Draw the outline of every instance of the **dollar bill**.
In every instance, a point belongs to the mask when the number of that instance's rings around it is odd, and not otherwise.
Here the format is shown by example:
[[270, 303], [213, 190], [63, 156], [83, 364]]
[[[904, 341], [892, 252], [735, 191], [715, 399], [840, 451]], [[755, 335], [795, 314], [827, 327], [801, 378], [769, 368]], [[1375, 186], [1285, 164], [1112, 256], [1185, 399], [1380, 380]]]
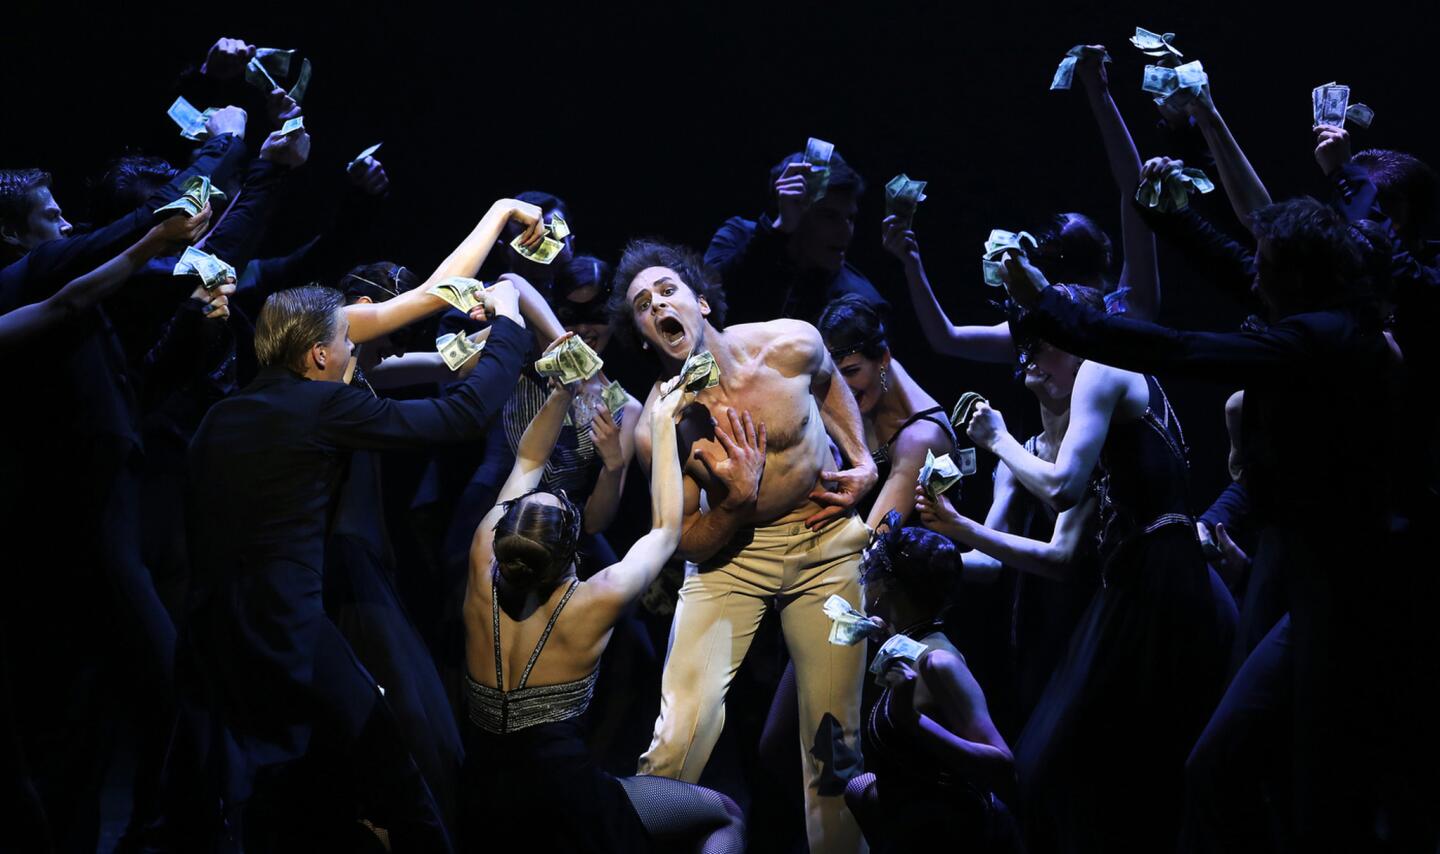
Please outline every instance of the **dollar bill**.
[[1314, 122], [1317, 125], [1323, 124], [1341, 127], [1345, 121], [1351, 87], [1333, 82], [1312, 89], [1312, 106], [1314, 110]]
[[612, 381], [602, 390], [601, 397], [603, 402], [612, 415], [619, 415], [628, 403], [629, 397], [621, 384], [617, 381]]
[[913, 218], [918, 204], [927, 198], [923, 192], [927, 182], [913, 180], [903, 173], [893, 178], [885, 187], [886, 216], [895, 215], [908, 227], [913, 223]]
[[166, 211], [178, 211], [192, 217], [198, 214], [211, 199], [225, 199], [225, 193], [212, 185], [209, 176], [191, 176], [181, 187], [181, 195], [175, 200], [157, 209], [154, 213], [159, 214]]
[[251, 58], [247, 64], [245, 72], [246, 82], [267, 94], [280, 87], [258, 56]]
[[455, 276], [444, 279], [429, 288], [428, 293], [440, 297], [456, 309], [467, 314], [478, 305], [489, 305], [484, 286], [480, 281], [472, 278]]
[[523, 257], [536, 263], [548, 265], [565, 249], [564, 238], [571, 234], [568, 224], [558, 213], [552, 213], [549, 222], [545, 224], [545, 234], [540, 244], [533, 248], [523, 245], [521, 241], [523, 235], [517, 235], [511, 242], [511, 247]]
[[1006, 251], [1016, 251], [1023, 255], [1027, 255], [1029, 250], [1037, 248], [1039, 244], [1034, 237], [1027, 232], [1012, 232], [1000, 229], [993, 229], [985, 242], [982, 263], [982, 276], [987, 285], [997, 287], [1004, 286], [1002, 259]]
[[284, 122], [278, 132], [282, 135], [288, 135], [296, 131], [304, 129], [304, 120], [303, 116], [298, 116]]
[[955, 453], [955, 462], [959, 470], [962, 477], [967, 477], [975, 474], [977, 470], [977, 464], [976, 449], [972, 447], [959, 449]]
[[545, 377], [558, 377], [562, 383], [567, 384], [591, 378], [602, 368], [604, 363], [597, 353], [592, 349], [578, 336], [571, 336], [554, 349], [540, 357], [534, 364], [535, 371]]
[[685, 391], [695, 393], [717, 386], [720, 374], [713, 355], [708, 351], [692, 352], [683, 365], [680, 373]]
[[295, 83], [288, 92], [289, 97], [297, 104], [302, 103], [310, 82], [312, 70], [312, 66], [309, 58], [304, 58], [301, 63], [301, 67]]
[[1176, 69], [1164, 66], [1148, 65], [1144, 69], [1142, 81], [1142, 90], [1159, 95], [1167, 95], [1179, 88], [1178, 76]]
[[960, 397], [951, 412], [950, 422], [957, 434], [964, 434], [968, 427], [970, 419], [976, 405], [980, 403], [988, 403], [987, 399], [975, 392], [965, 392]]
[[167, 115], [179, 126], [182, 137], [196, 141], [202, 141], [210, 136], [206, 125], [206, 119], [213, 110], [208, 110], [203, 113], [192, 105], [188, 100], [180, 95], [167, 111]]
[[1374, 113], [1373, 109], [1362, 103], [1349, 104], [1344, 114], [1347, 120], [1364, 129], [1368, 129], [1371, 125], [1374, 117]]
[[1066, 52], [1065, 56], [1061, 61], [1052, 80], [1050, 90], [1068, 90], [1072, 88], [1074, 71], [1079, 58], [1087, 54], [1101, 54], [1101, 62], [1108, 63], [1112, 61], [1108, 51], [1099, 51], [1088, 45], [1076, 45]]
[[347, 171], [351, 169], [376, 153], [380, 148], [383, 143], [377, 143], [364, 150], [351, 161], [346, 166]]
[[961, 469], [953, 462], [948, 453], [935, 458], [932, 451], [927, 449], [926, 460], [918, 475], [918, 482], [932, 498], [937, 498], [964, 477]]
[[882, 645], [873, 658], [869, 666], [869, 672], [875, 676], [877, 684], [884, 686], [883, 675], [894, 661], [905, 661], [914, 665], [930, 647], [905, 635], [897, 634], [892, 636]]
[[1145, 55], [1158, 58], [1169, 58], [1182, 57], [1183, 53], [1174, 47], [1172, 42], [1175, 37], [1175, 33], [1155, 33], [1137, 26], [1134, 36], [1130, 38], [1131, 43]]
[[295, 49], [257, 48], [253, 59], [257, 60], [277, 77], [288, 77], [292, 59], [295, 53]]
[[1208, 85], [1208, 76], [1204, 70], [1201, 62], [1197, 60], [1174, 67], [1178, 88], [1195, 89]]
[[483, 350], [484, 342], [477, 343], [470, 340], [468, 336], [462, 333], [448, 333], [436, 339], [436, 350], [441, 356], [451, 371], [456, 371], [474, 356]]
[[1141, 181], [1134, 198], [1143, 206], [1166, 212], [1174, 212], [1188, 207], [1190, 195], [1194, 192], [1205, 194], [1214, 190], [1214, 184], [1202, 170], [1189, 167], [1171, 169], [1162, 176]]
[[205, 288], [211, 290], [225, 283], [226, 278], [235, 279], [236, 270], [230, 265], [216, 256], [193, 247], [187, 247], [174, 268], [173, 275], [197, 275], [201, 278]]
[[808, 202], [812, 203], [821, 199], [826, 195], [830, 173], [830, 164], [834, 151], [834, 144], [816, 138], [808, 138], [803, 161], [810, 167], [805, 176]]
[[831, 621], [829, 643], [842, 646], [852, 646], [867, 638], [876, 635], [880, 629], [862, 613], [848, 603], [843, 597], [833, 594], [823, 603], [822, 610]]
[[1003, 268], [1001, 262], [983, 258], [982, 261], [982, 278], [985, 284], [994, 287], [1004, 287]]

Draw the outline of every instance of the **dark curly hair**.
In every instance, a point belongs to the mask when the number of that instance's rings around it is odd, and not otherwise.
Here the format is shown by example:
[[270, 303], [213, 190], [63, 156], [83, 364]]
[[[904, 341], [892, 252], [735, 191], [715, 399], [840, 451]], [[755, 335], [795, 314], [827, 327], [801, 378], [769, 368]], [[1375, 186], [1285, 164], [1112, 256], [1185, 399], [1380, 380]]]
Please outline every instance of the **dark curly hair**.
[[1251, 214], [1251, 228], [1258, 241], [1265, 241], [1267, 250], [1257, 262], [1273, 271], [1271, 277], [1262, 276], [1262, 285], [1273, 294], [1280, 294], [1305, 307], [1316, 308], [1349, 300], [1364, 293], [1361, 256], [1349, 234], [1349, 225], [1340, 213], [1311, 197], [1299, 197], [1259, 208]]
[[28, 220], [34, 204], [30, 194], [37, 189], [51, 186], [52, 178], [50, 174], [39, 169], [29, 168], [25, 169], [0, 169], [0, 226], [17, 233], [24, 233], [28, 227]]
[[150, 195], [168, 183], [176, 174], [176, 169], [167, 161], [159, 157], [135, 153], [128, 153], [111, 160], [95, 185], [93, 190], [95, 214], [99, 222], [114, 220], [144, 204]]
[[703, 261], [699, 254], [685, 247], [652, 239], [639, 239], [628, 244], [617, 267], [614, 279], [614, 287], [607, 306], [611, 328], [616, 337], [631, 346], [638, 346], [633, 307], [627, 296], [628, 287], [640, 272], [651, 267], [666, 267], [677, 273], [681, 281], [699, 297], [704, 297], [710, 309], [707, 321], [718, 329], [723, 328], [726, 311], [726, 296], [718, 276]]
[[867, 359], [878, 359], [889, 349], [886, 327], [878, 310], [861, 296], [854, 294], [848, 294], [836, 299], [827, 305], [818, 319], [817, 326], [833, 359], [837, 361], [853, 353], [859, 353]]
[[962, 564], [959, 551], [951, 540], [924, 527], [900, 527], [901, 515], [892, 509], [884, 518], [863, 554], [860, 571], [863, 583], [881, 580], [898, 587], [917, 603], [935, 603], [938, 611], [954, 604], [960, 597]]
[[558, 505], [529, 500], [541, 490], [534, 490], [503, 504], [504, 512], [494, 527], [493, 551], [497, 570], [507, 583], [519, 589], [542, 588], [554, 585], [574, 565], [582, 515], [580, 511], [563, 492], [549, 493], [557, 499]]

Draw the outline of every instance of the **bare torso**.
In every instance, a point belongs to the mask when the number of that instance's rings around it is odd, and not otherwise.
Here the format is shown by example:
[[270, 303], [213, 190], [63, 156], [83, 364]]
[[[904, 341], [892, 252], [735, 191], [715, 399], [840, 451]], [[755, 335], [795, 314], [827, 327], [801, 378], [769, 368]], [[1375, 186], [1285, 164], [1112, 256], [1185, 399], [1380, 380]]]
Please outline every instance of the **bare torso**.
[[[678, 447], [684, 461], [687, 512], [697, 508], [701, 492], [712, 507], [722, 499], [703, 464], [694, 458], [695, 450], [705, 450], [724, 458], [724, 449], [715, 439], [710, 417], [729, 430], [729, 409], [750, 413], [757, 425], [764, 423], [767, 434], [767, 453], [758, 499], [748, 521], [752, 526], [803, 520], [819, 508], [808, 496], [820, 482], [820, 471], [836, 467], [812, 385], [824, 359], [818, 334], [809, 324], [782, 320], [729, 327], [711, 347], [720, 370], [719, 386], [701, 391], [681, 415]], [[646, 402], [646, 414], [638, 419], [637, 442], [649, 458], [648, 414], [651, 402]], [[652, 402], [658, 391], [659, 382], [651, 394]]]

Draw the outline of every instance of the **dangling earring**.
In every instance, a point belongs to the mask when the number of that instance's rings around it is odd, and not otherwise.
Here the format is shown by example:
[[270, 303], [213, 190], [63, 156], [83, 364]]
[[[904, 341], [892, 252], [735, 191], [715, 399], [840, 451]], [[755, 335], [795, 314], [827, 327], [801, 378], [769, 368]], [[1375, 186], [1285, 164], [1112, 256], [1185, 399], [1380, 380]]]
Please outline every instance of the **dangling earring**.
[[889, 389], [888, 374], [887, 368], [882, 367], [880, 371], [880, 382], [882, 389], [882, 393], [888, 393]]
[[649, 350], [649, 346], [648, 341], [642, 340], [641, 344], [642, 350]]

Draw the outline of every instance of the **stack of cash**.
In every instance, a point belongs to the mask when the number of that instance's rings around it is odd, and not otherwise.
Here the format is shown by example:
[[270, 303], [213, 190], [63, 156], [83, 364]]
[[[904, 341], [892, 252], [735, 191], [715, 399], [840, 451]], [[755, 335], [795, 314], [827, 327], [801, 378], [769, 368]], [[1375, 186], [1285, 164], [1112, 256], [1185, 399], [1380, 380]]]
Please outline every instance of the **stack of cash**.
[[525, 259], [541, 264], [548, 265], [564, 250], [564, 238], [571, 234], [567, 223], [559, 213], [555, 212], [551, 214], [550, 222], [545, 225], [545, 235], [539, 245], [533, 248], [525, 246], [521, 243], [522, 235], [518, 235], [509, 245]]
[[1142, 181], [1137, 190], [1135, 198], [1142, 205], [1165, 212], [1174, 212], [1188, 207], [1190, 193], [1197, 191], [1203, 194], [1211, 192], [1214, 188], [1213, 182], [1199, 169], [1187, 167], [1172, 169], [1160, 177]]
[[[927, 449], [926, 461], [920, 470], [917, 480], [927, 494], [936, 499], [963, 478], [967, 474], [973, 474], [975, 470], [975, 461], [974, 448], [959, 452], [963, 460], [968, 456], [969, 471], [965, 471], [953, 461], [948, 453], [937, 458]], [[963, 452], [968, 451], [968, 455]]]
[[720, 374], [713, 355], [708, 351], [692, 352], [683, 365], [681, 369], [682, 384], [686, 392], [696, 393], [718, 385]]
[[211, 199], [225, 199], [225, 193], [212, 185], [208, 176], [191, 176], [181, 187], [181, 196], [174, 201], [155, 210], [156, 215], [166, 211], [178, 211], [189, 217], [197, 215]]
[[467, 314], [476, 306], [485, 305], [488, 311], [490, 303], [483, 284], [474, 278], [454, 276], [442, 280], [429, 288], [427, 292], [441, 298], [458, 310]]
[[[246, 67], [245, 76], [246, 81], [267, 94], [275, 89], [282, 88], [277, 80], [288, 78], [295, 51], [270, 48], [258, 48]], [[302, 102], [310, 80], [312, 68], [309, 58], [303, 58], [294, 84], [287, 94], [298, 104]]]
[[837, 595], [831, 595], [824, 603], [822, 608], [827, 617], [832, 621], [828, 640], [832, 645], [852, 646], [869, 637], [876, 635], [879, 631], [879, 627], [847, 602], [844, 598]]
[[364, 150], [351, 161], [347, 165], [346, 169], [348, 171], [367, 158], [372, 156], [376, 153], [383, 143], [377, 143]]
[[970, 419], [976, 405], [980, 403], [988, 403], [987, 399], [975, 392], [966, 392], [960, 396], [952, 411], [949, 421], [957, 434], [964, 434], [968, 427]]
[[1312, 89], [1312, 104], [1314, 125], [1324, 124], [1342, 128], [1347, 120], [1363, 128], [1368, 128], [1374, 120], [1374, 110], [1361, 103], [1349, 104], [1350, 86], [1333, 82]]
[[810, 167], [805, 175], [807, 202], [812, 203], [821, 199], [826, 195], [830, 173], [830, 164], [834, 151], [834, 144], [816, 138], [808, 138], [803, 161]]
[[1068, 90], [1072, 88], [1074, 70], [1079, 58], [1087, 54], [1099, 54], [1103, 63], [1111, 63], [1111, 58], [1107, 51], [1099, 50], [1087, 45], [1076, 45], [1066, 52], [1056, 71], [1050, 87], [1051, 90]]
[[484, 346], [484, 342], [477, 343], [470, 340], [468, 336], [461, 333], [448, 333], [436, 339], [436, 350], [441, 356], [451, 371], [456, 371], [470, 359], [481, 352]]
[[611, 381], [602, 391], [601, 398], [606, 408], [613, 416], [621, 413], [628, 402], [629, 396], [621, 384], [617, 381]]
[[982, 272], [985, 283], [995, 287], [1003, 287], [1002, 267], [1001, 260], [1007, 251], [1015, 251], [1027, 256], [1029, 249], [1038, 248], [1038, 243], [1034, 237], [1027, 232], [1023, 231], [1016, 233], [994, 228], [985, 244], [985, 249], [982, 261]]
[[216, 108], [208, 108], [203, 111], [198, 110], [184, 97], [180, 95], [167, 111], [167, 115], [180, 127], [181, 137], [196, 141], [202, 141], [209, 138], [209, 131], [206, 125], [208, 118], [216, 112]]
[[930, 647], [902, 634], [896, 634], [889, 638], [876, 653], [869, 667], [869, 672], [874, 675], [876, 684], [885, 687], [883, 676], [893, 661], [902, 660], [914, 665], [918, 662], [919, 657], [927, 651]]
[[1172, 61], [1176, 58], [1183, 57], [1182, 53], [1171, 44], [1175, 37], [1174, 33], [1158, 34], [1137, 26], [1135, 34], [1130, 40], [1132, 44], [1144, 54], [1165, 61]]
[[573, 336], [564, 340], [561, 344], [539, 358], [534, 364], [534, 369], [542, 376], [559, 378], [562, 383], [567, 384], [591, 378], [603, 367], [603, 360], [579, 336]]
[[193, 247], [187, 247], [174, 269], [173, 276], [194, 274], [200, 277], [206, 289], [211, 290], [225, 283], [227, 278], [232, 279], [236, 278], [236, 271], [232, 266], [212, 254], [204, 252]]
[[885, 187], [886, 209], [886, 216], [896, 215], [907, 229], [912, 225], [915, 212], [918, 204], [927, 198], [923, 192], [927, 182], [913, 180], [903, 173], [890, 180]]

